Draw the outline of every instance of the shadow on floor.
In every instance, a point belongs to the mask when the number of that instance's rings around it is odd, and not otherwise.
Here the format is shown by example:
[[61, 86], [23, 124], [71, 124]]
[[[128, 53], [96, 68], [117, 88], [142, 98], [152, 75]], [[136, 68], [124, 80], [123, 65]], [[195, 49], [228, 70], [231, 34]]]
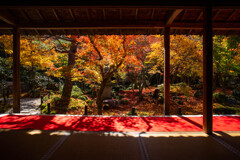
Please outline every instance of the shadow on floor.
[[[50, 159], [69, 159], [73, 160], [81, 159], [94, 160], [99, 159], [110, 160], [114, 159], [119, 160], [138, 160], [142, 159], [138, 139], [139, 133], [135, 132], [99, 132], [57, 131], [27, 130], [0, 130], [0, 141], [1, 159], [22, 159], [26, 160], [31, 159], [40, 159], [58, 142], [61, 137], [67, 133], [70, 134], [66, 140], [62, 144], [53, 154]], [[149, 133], [141, 134], [146, 147], [147, 152], [151, 160], [167, 159], [169, 160], [173, 159], [198, 160], [211, 160], [216, 159], [221, 160], [232, 159], [230, 160], [240, 159], [237, 156], [222, 146], [211, 137], [201, 132], [155, 132]], [[233, 137], [233, 132], [222, 132], [223, 137], [228, 137], [234, 142], [240, 139], [240, 132], [236, 132]]]

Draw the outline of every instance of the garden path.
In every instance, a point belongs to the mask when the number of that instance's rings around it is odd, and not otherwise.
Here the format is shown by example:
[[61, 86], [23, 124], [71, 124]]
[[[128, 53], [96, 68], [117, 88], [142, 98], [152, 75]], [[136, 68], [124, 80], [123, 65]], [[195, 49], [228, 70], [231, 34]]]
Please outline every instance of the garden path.
[[[23, 114], [30, 114], [32, 115], [41, 114], [41, 111], [39, 107], [41, 103], [41, 98], [23, 98], [25, 99], [20, 99], [20, 113]], [[8, 112], [7, 110], [7, 113], [12, 113], [12, 109], [11, 108]], [[9, 103], [11, 103], [12, 105], [12, 101], [11, 99]]]

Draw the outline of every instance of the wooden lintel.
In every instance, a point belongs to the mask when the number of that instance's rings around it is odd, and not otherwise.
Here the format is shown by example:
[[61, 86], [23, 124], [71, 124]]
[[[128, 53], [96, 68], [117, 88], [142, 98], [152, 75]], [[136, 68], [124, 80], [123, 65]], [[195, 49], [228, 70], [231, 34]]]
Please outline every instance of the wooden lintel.
[[175, 19], [183, 10], [184, 9], [177, 9], [174, 11], [173, 12], [169, 17], [166, 22], [166, 26], [168, 26], [172, 24]]
[[[27, 23], [20, 23], [18, 24], [19, 28], [24, 29], [36, 29], [40, 30], [51, 29], [135, 29], [144, 29], [148, 28], [155, 29], [161, 29], [167, 27], [165, 23], [161, 22], [149, 21], [139, 21], [113, 22], [103, 22], [105, 21], [98, 22], [94, 21], [96, 22], [84, 22], [64, 23], [60, 22], [36, 23], [31, 22]], [[187, 29], [202, 30], [203, 28], [203, 24], [201, 23], [195, 23], [185, 22], [187, 23], [181, 22], [174, 22], [169, 26], [173, 29]], [[220, 30], [240, 30], [240, 23], [233, 23], [227, 22], [229, 23], [213, 23], [213, 29]], [[8, 24], [0, 24], [0, 29], [10, 29], [14, 27]]]

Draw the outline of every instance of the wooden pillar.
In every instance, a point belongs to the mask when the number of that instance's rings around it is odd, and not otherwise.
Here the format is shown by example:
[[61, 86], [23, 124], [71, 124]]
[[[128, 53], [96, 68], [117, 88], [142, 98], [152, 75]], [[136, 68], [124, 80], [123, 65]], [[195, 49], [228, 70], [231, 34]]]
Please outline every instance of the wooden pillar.
[[212, 26], [212, 7], [210, 6], [206, 6], [203, 10], [203, 58], [203, 131], [208, 134], [212, 134], [212, 127], [213, 119], [212, 121], [213, 116], [212, 99], [212, 84], [213, 64], [213, 51]]
[[164, 55], [164, 103], [163, 114], [165, 115], [169, 115], [170, 98], [170, 28], [168, 27], [166, 27], [164, 33], [164, 46], [165, 50]]
[[18, 28], [14, 28], [13, 33], [13, 113], [20, 113], [20, 29]]

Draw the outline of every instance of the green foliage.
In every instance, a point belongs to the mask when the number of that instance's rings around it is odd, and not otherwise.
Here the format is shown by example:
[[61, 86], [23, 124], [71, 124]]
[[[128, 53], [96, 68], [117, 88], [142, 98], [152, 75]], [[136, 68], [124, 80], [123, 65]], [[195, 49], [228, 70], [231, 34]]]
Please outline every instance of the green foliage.
[[78, 98], [78, 96], [81, 96], [83, 94], [81, 89], [76, 85], [73, 85], [71, 96], [74, 98]]
[[56, 114], [56, 111], [54, 110], [49, 113], [51, 114]]
[[[188, 96], [190, 95], [190, 91], [193, 89], [185, 83], [181, 82], [182, 83], [178, 83], [176, 84], [170, 85], [170, 93], [172, 93], [174, 95], [183, 95]], [[163, 93], [164, 91], [164, 84], [161, 84], [156, 87], [159, 89], [160, 93]]]
[[217, 77], [220, 78], [220, 83], [221, 87], [225, 87], [227, 82], [229, 82], [230, 79], [227, 77], [232, 76], [236, 76], [240, 74], [239, 55], [239, 50], [240, 38], [237, 36], [232, 36], [228, 37], [224, 36], [216, 36], [212, 39], [214, 40], [213, 51], [213, 57], [214, 73], [215, 73], [221, 76]]
[[148, 112], [138, 112], [138, 115], [141, 116], [148, 116]]
[[[71, 97], [74, 98], [85, 100], [87, 100], [87, 97], [83, 95], [83, 93], [81, 89], [76, 85], [73, 85], [72, 92], [71, 93]], [[60, 86], [59, 93], [62, 94], [63, 88], [63, 86]]]
[[217, 107], [213, 108], [213, 112], [216, 114], [240, 114], [240, 108], [232, 107], [227, 107], [220, 104], [217, 104]]
[[46, 103], [42, 103], [40, 107], [40, 108], [42, 111], [43, 113], [43, 111], [47, 106], [47, 104]]
[[215, 93], [214, 92], [213, 97], [214, 102], [221, 103], [225, 103], [227, 101], [228, 97], [223, 93]]
[[60, 95], [53, 95], [51, 98], [51, 103], [50, 101], [51, 106], [56, 106], [60, 99], [61, 99]]
[[[132, 116], [132, 110], [130, 110], [127, 114], [127, 115]], [[137, 116], [138, 114], [136, 110], [135, 111], [135, 115], [133, 116]]]
[[174, 95], [183, 95], [188, 96], [190, 95], [190, 91], [193, 89], [185, 83], [181, 82], [182, 83], [178, 83], [170, 86], [170, 93], [172, 93]]
[[45, 114], [47, 114], [48, 110], [48, 108], [47, 104], [42, 104], [41, 109], [42, 109], [42, 113]]
[[92, 106], [93, 102], [93, 100], [88, 100], [85, 102], [89, 105], [87, 106]]

